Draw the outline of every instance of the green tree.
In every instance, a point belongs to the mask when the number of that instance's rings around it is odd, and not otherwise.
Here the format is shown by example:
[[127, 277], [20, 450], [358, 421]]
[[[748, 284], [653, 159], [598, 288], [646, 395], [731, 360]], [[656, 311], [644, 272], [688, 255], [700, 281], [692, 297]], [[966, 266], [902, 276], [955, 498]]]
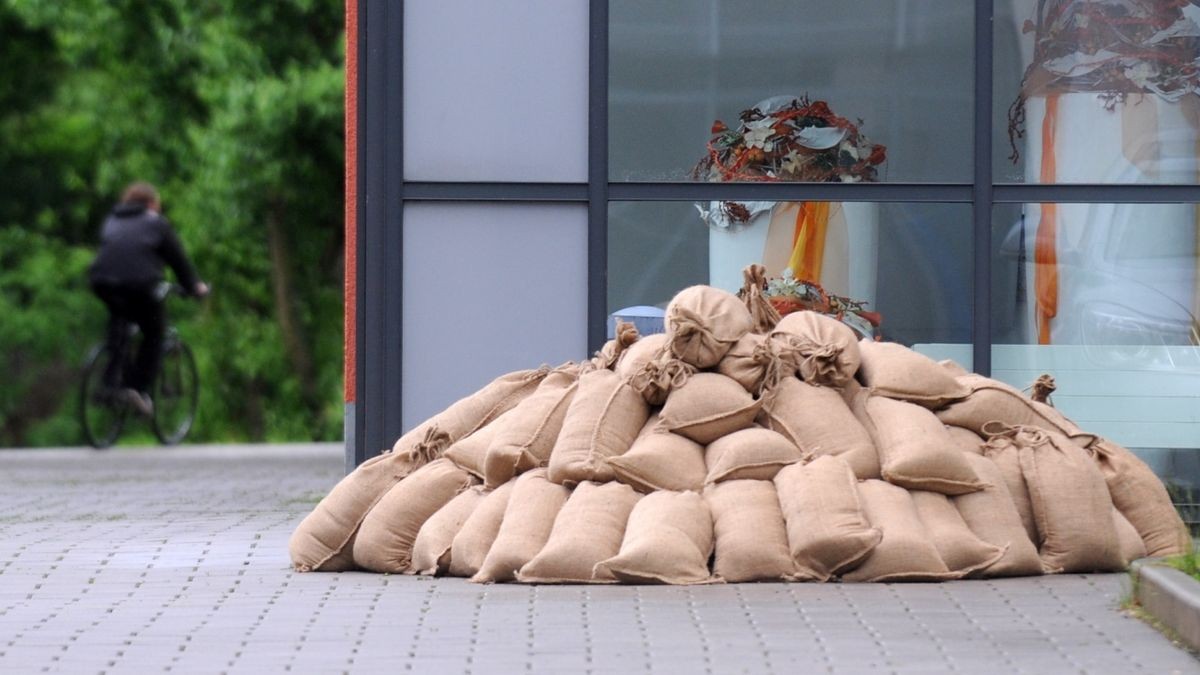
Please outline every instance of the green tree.
[[89, 296], [83, 279], [99, 223], [123, 184], [135, 179], [152, 180], [162, 189], [165, 206], [202, 275], [214, 285], [214, 296], [202, 305], [175, 303], [171, 311], [198, 356], [204, 390], [195, 440], [333, 439], [340, 434], [342, 202], [342, 3], [295, 0], [261, 4], [216, 0], [80, 0], [70, 3], [0, 0], [0, 69], [16, 75], [0, 84], [0, 172], [0, 313], [0, 348], [10, 377], [0, 379], [0, 444], [75, 444], [80, 439], [73, 420], [74, 387], [85, 336], [100, 336], [104, 308]]

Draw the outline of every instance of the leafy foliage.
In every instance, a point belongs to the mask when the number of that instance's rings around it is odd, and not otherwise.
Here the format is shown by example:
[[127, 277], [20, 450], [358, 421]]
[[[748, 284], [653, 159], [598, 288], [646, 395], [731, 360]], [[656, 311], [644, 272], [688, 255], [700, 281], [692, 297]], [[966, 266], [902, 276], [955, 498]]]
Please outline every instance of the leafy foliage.
[[200, 416], [192, 441], [335, 439], [341, 432], [342, 125], [342, 3], [325, 0], [281, 0], [267, 4], [229, 0], [76, 0], [70, 3], [0, 0], [0, 177], [0, 367], [0, 446], [77, 444], [81, 437], [73, 419], [78, 370], [89, 343], [100, 339], [106, 311], [86, 287], [85, 272], [93, 254], [99, 224], [125, 183], [146, 179], [159, 185], [165, 208], [201, 275], [215, 290], [204, 303], [172, 302], [171, 316], [197, 354], [202, 385]]

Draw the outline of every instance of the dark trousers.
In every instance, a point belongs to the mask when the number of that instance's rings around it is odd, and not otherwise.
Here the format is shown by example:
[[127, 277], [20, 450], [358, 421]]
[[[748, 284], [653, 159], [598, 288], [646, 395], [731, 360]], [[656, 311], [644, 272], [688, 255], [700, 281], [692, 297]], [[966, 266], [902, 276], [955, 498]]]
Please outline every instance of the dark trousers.
[[[155, 297], [153, 287], [131, 286], [98, 283], [92, 285], [93, 292], [108, 306], [109, 314], [107, 342], [116, 354], [124, 354], [129, 338], [128, 323], [136, 324], [141, 331], [142, 339], [132, 369], [126, 372], [122, 386], [148, 393], [160, 367], [162, 346], [165, 329], [165, 316], [163, 303]], [[104, 375], [105, 383], [114, 387], [121, 379], [121, 359], [113, 359]]]

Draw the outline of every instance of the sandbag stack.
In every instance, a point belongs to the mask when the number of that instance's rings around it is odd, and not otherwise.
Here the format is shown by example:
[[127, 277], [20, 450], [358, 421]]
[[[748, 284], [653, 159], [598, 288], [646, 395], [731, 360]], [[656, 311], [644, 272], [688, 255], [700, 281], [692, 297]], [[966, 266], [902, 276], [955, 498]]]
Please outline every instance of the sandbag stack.
[[[704, 285], [681, 290], [667, 307], [664, 334], [641, 337], [627, 324], [590, 360], [505, 375], [403, 436], [392, 450], [363, 464], [339, 484], [296, 529], [289, 548], [297, 571], [363, 570], [468, 577], [477, 582], [686, 584], [759, 581], [918, 581], [1123, 570], [1133, 558], [1182, 552], [1191, 542], [1160, 481], [1132, 452], [1081, 429], [1046, 402], [1031, 400], [1014, 388], [894, 344], [859, 340], [845, 324], [813, 311], [774, 317], [750, 288], [738, 296]], [[748, 272], [747, 286], [762, 281]]]

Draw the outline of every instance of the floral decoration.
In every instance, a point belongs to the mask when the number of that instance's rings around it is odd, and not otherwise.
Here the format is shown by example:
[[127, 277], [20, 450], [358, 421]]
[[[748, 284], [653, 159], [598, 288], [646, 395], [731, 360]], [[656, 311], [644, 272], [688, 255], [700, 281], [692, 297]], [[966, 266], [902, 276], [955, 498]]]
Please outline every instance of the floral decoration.
[[845, 323], [865, 337], [878, 337], [876, 333], [882, 322], [882, 316], [877, 312], [865, 310], [868, 303], [829, 293], [819, 284], [813, 281], [797, 279], [791, 269], [785, 269], [781, 276], [767, 279], [763, 294], [770, 304], [783, 316], [800, 310], [810, 310], [831, 316]]
[[715, 182], [737, 181], [857, 182], [877, 180], [877, 168], [886, 158], [886, 146], [871, 143], [859, 130], [862, 120], [856, 124], [833, 113], [826, 101], [812, 101], [805, 95], [780, 106], [751, 108], [740, 113], [740, 124], [733, 129], [720, 120], [714, 122], [706, 156], [693, 169], [693, 178]]
[[1058, 92], [1097, 92], [1110, 109], [1132, 93], [1154, 94], [1168, 101], [1176, 101], [1188, 94], [1200, 94], [1200, 9], [1190, 0], [1039, 0], [1034, 18], [1024, 22], [1023, 32], [1035, 34], [1033, 61], [1024, 74], [1021, 92], [1009, 111], [1009, 130], [1013, 162], [1019, 158], [1015, 140], [1024, 136], [1024, 102], [1029, 96]]

